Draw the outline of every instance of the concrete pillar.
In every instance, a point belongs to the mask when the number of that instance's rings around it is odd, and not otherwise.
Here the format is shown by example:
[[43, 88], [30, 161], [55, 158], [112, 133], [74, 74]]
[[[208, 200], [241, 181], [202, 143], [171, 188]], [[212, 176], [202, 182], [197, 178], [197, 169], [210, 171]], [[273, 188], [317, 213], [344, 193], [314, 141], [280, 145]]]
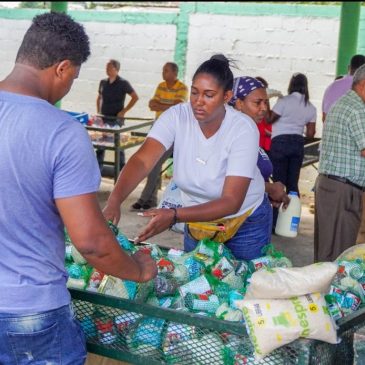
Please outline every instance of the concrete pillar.
[[51, 11], [58, 12], [68, 13], [67, 12], [68, 2], [64, 2], [60, 1], [61, 2], [56, 2], [52, 1], [51, 4]]
[[341, 9], [340, 26], [338, 46], [337, 60], [336, 71], [336, 76], [343, 75], [347, 74], [349, 62], [352, 56], [357, 53], [357, 45], [358, 35], [361, 4], [360, 2], [342, 2]]

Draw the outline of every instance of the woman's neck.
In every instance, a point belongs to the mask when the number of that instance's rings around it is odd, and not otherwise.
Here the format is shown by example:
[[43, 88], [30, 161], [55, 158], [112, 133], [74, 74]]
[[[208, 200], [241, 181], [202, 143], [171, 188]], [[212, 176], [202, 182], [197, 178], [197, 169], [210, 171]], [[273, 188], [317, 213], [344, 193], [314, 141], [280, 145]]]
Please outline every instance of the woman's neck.
[[215, 134], [219, 129], [225, 117], [226, 111], [224, 107], [223, 107], [222, 111], [219, 112], [215, 117], [210, 120], [202, 122], [199, 122], [199, 125], [202, 131], [202, 132], [206, 138], [209, 138]]

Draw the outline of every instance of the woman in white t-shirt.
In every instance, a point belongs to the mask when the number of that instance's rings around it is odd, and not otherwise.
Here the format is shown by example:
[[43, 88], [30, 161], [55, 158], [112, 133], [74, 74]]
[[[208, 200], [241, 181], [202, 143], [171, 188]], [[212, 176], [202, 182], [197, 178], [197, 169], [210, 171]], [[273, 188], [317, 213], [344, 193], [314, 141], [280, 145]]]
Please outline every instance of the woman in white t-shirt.
[[[315, 133], [316, 109], [309, 100], [308, 83], [307, 78], [304, 74], [296, 73], [291, 78], [288, 89], [288, 95], [279, 99], [273, 108], [268, 122], [273, 123], [272, 130], [272, 142], [269, 156], [273, 165], [273, 180], [282, 182], [286, 187], [287, 193], [294, 191], [299, 194], [299, 190], [298, 185], [301, 167], [303, 162], [304, 154], [304, 130], [307, 137], [313, 138]], [[273, 229], [275, 228], [278, 212], [275, 208], [273, 214]]]
[[[262, 247], [271, 241], [270, 222], [261, 217], [263, 209], [271, 209], [269, 201], [265, 196], [265, 184], [257, 165], [259, 134], [255, 123], [248, 117], [227, 105], [232, 96], [233, 76], [228, 60], [222, 55], [216, 55], [201, 65], [194, 74], [191, 87], [190, 102], [176, 105], [165, 111], [155, 123], [142, 146], [130, 159], [121, 172], [116, 185], [108, 200], [107, 205], [104, 210], [104, 216], [117, 224], [120, 217], [120, 205], [149, 172], [165, 151], [173, 145], [174, 167], [174, 181], [182, 193], [183, 208], [161, 209], [153, 209], [143, 212], [144, 216], [152, 217], [146, 228], [138, 236], [134, 242], [143, 241], [167, 229], [177, 222], [189, 222], [184, 235], [184, 247], [187, 252], [195, 248], [198, 241], [192, 237], [193, 231], [199, 230], [199, 224], [209, 231], [213, 226], [210, 221], [228, 217], [227, 226], [232, 222], [239, 222], [233, 236], [225, 242], [236, 258], [249, 260], [260, 256]], [[260, 221], [261, 225], [253, 232], [243, 220], [248, 216]]]

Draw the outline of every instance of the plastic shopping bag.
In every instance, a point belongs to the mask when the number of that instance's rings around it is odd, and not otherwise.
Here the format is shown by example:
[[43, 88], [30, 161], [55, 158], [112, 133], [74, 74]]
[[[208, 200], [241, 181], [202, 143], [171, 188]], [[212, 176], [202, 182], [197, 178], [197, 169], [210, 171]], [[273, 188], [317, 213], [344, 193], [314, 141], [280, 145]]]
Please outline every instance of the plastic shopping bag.
[[[183, 207], [183, 206], [181, 198], [181, 192], [177, 185], [171, 180], [168, 185], [167, 185], [163, 194], [160, 202], [158, 206], [158, 208], [179, 208]], [[176, 223], [172, 228], [173, 231], [180, 233], [184, 233], [184, 229], [185, 223]]]

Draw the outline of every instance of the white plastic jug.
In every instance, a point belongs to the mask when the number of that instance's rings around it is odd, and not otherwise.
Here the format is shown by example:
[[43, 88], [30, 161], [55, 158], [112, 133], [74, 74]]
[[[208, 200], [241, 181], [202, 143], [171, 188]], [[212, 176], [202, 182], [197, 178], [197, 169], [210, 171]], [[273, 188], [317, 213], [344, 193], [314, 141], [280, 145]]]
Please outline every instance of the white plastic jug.
[[290, 203], [285, 210], [281, 204], [279, 211], [278, 217], [276, 225], [275, 232], [278, 235], [286, 237], [296, 237], [298, 233], [299, 226], [301, 214], [301, 203], [297, 192], [290, 191], [288, 195], [290, 199]]

